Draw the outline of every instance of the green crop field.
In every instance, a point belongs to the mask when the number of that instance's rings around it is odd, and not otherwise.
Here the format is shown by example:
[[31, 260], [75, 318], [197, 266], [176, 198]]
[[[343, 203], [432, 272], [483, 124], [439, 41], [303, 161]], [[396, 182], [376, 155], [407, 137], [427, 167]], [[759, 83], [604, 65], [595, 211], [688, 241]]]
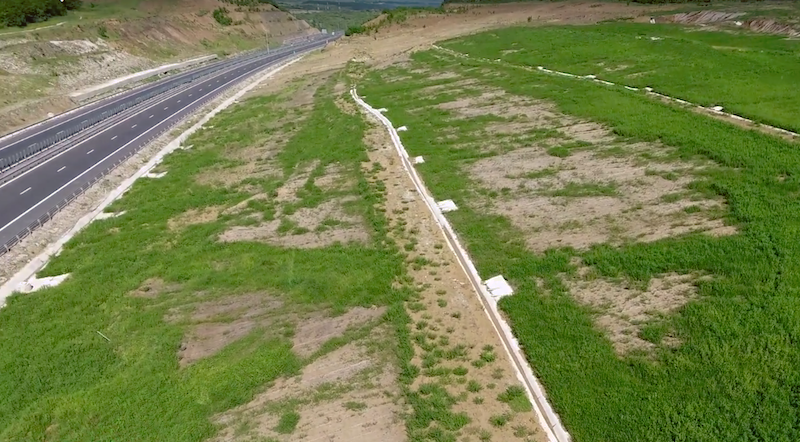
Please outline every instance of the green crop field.
[[[608, 24], [596, 26], [498, 30], [444, 43], [446, 47], [471, 55], [468, 59], [437, 50], [415, 53], [410, 64], [371, 72], [359, 85], [359, 92], [396, 125], [410, 128], [401, 134], [410, 155], [426, 158], [418, 169], [437, 200], [453, 198], [460, 210], [447, 214], [484, 278], [502, 273], [516, 291], [500, 303], [557, 412], [577, 442], [638, 441], [800, 441], [800, 275], [800, 151], [797, 144], [706, 117], [630, 91], [581, 80], [548, 75], [525, 68], [538, 65], [659, 90], [688, 100], [725, 105], [729, 110], [798, 130], [797, 115], [798, 42], [774, 37], [685, 31], [678, 27]], [[646, 240], [617, 231], [585, 247], [541, 246], [547, 234], [528, 227], [538, 222], [535, 208], [524, 221], [514, 221], [515, 201], [557, 201], [565, 212], [574, 202], [600, 198], [614, 204], [627, 187], [608, 183], [559, 189], [535, 187], [558, 174], [578, 173], [553, 166], [542, 170], [542, 164], [566, 164], [580, 172], [581, 163], [589, 160], [612, 167], [639, 167], [642, 172], [632, 183], [657, 182], [683, 191], [662, 195], [660, 205], [686, 198], [682, 211], [689, 214], [713, 206], [700, 201], [719, 201], [705, 216], [729, 230], [719, 235], [685, 231]], [[573, 281], [581, 278], [591, 287], [617, 284], [634, 294], [666, 275], [692, 275], [693, 296], [673, 311], [643, 314], [648, 320], [613, 317], [632, 324], [641, 349], [621, 353], [598, 320], [610, 306], [579, 301]], [[595, 121], [606, 127], [603, 143], [577, 143], [566, 138], [560, 126], [546, 127], [555, 118], [570, 123]], [[520, 172], [526, 156], [537, 155], [538, 168]], [[592, 229], [592, 221], [578, 220], [562, 229]], [[677, 212], [663, 228], [678, 228], [681, 214]], [[587, 171], [584, 180], [603, 173], [599, 168]], [[518, 188], [503, 182], [527, 178]], [[520, 67], [476, 58], [502, 59]], [[613, 225], [616, 219], [595, 218]]]
[[800, 73], [797, 58], [800, 54], [800, 42], [780, 36], [709, 32], [669, 25], [608, 23], [593, 26], [581, 27], [510, 28], [497, 31], [480, 40], [462, 40], [444, 45], [477, 56], [528, 66], [539, 66], [580, 75], [594, 74], [605, 80], [636, 87], [652, 87], [662, 93], [705, 105], [722, 105], [728, 111], [762, 122], [800, 132], [797, 116], [800, 91], [794, 84]]

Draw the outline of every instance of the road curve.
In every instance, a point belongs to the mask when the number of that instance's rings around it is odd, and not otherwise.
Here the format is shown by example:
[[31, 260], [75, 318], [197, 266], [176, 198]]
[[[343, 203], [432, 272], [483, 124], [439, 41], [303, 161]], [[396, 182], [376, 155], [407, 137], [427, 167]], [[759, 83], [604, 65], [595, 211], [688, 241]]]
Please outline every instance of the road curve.
[[76, 141], [67, 149], [20, 175], [0, 185], [0, 254], [5, 253], [24, 236], [47, 220], [77, 194], [81, 192], [109, 170], [175, 124], [196, 110], [217, 94], [264, 68], [284, 61], [300, 53], [323, 47], [327, 42], [339, 37], [335, 36], [298, 45], [291, 50], [264, 57], [258, 57], [233, 68], [213, 74], [176, 93], [160, 95], [139, 106], [136, 111], [80, 141]]

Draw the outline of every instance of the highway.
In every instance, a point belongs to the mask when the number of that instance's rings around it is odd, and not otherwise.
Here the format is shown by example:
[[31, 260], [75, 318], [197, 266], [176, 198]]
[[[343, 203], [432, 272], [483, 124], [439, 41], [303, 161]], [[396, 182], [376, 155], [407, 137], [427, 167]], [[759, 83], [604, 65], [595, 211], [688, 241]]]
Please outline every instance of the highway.
[[[299, 53], [323, 47], [329, 41], [338, 37], [327, 36], [323, 39], [296, 45], [291, 50], [262, 57], [249, 57], [249, 61], [231, 66], [219, 66], [217, 71], [186, 86], [157, 96], [118, 116], [98, 125], [98, 129], [88, 129], [73, 142], [67, 139], [68, 146], [61, 152], [54, 154], [4, 182], [0, 175], [0, 254], [7, 252], [23, 236], [47, 220], [70, 200], [108, 171], [179, 121], [192, 113], [214, 96], [260, 70], [293, 57], [293, 52]], [[60, 124], [80, 122], [85, 114], [80, 111], [65, 117]], [[60, 146], [55, 146], [26, 161], [31, 161]]]
[[[244, 64], [257, 58], [269, 56], [265, 50], [239, 57], [223, 60], [195, 68], [179, 74], [169, 76], [165, 78], [86, 105], [75, 110], [62, 114], [6, 136], [0, 139], [0, 160], [17, 156], [26, 149], [41, 143], [52, 144], [57, 138], [64, 138], [83, 124], [88, 125], [97, 120], [110, 116], [115, 109], [133, 102], [138, 98], [145, 99], [157, 92], [164, 87], [173, 87], [189, 81], [199, 76], [207, 75], [225, 68]], [[273, 51], [275, 55], [297, 49], [291, 46]]]

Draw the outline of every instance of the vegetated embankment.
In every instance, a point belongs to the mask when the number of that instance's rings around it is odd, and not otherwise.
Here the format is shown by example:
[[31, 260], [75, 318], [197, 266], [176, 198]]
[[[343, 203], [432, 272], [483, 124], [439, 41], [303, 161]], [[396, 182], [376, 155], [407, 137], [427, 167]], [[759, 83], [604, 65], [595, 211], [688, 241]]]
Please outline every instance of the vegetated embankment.
[[[522, 67], [541, 66], [570, 70], [551, 61], [570, 62], [560, 50], [529, 50], [527, 45], [546, 45], [556, 33], [591, 39], [593, 28], [545, 28], [484, 33], [444, 45], [472, 56], [483, 56], [486, 46], [504, 51], [487, 59], [515, 59], [521, 68], [433, 51], [414, 54], [411, 61], [370, 73], [359, 88], [374, 107], [387, 107], [386, 117], [410, 130], [401, 134], [410, 154], [426, 158], [418, 168], [437, 199], [453, 199], [460, 209], [446, 214], [463, 239], [482, 275], [504, 274], [516, 293], [500, 302], [559, 415], [576, 440], [672, 440], [691, 434], [694, 440], [742, 439], [756, 432], [768, 439], [794, 439], [800, 429], [782, 418], [797, 415], [793, 364], [796, 314], [792, 293], [797, 283], [788, 265], [799, 251], [791, 239], [798, 225], [795, 176], [800, 160], [793, 143], [679, 109], [641, 94], [588, 81], [533, 72]], [[762, 87], [749, 90], [769, 97], [767, 80]], [[726, 100], [744, 99], [740, 94], [728, 93]], [[709, 79], [707, 89], [723, 87]], [[572, 64], [591, 63], [577, 56]], [[631, 45], [624, 37], [617, 44]]]

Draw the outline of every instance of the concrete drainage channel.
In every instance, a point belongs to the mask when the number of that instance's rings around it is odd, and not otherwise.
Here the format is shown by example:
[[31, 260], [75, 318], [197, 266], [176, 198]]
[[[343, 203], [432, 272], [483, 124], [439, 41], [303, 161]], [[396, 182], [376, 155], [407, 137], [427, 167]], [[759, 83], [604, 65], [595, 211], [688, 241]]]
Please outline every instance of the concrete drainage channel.
[[403, 165], [418, 192], [436, 221], [449, 247], [455, 255], [460, 265], [470, 279], [472, 285], [479, 297], [486, 313], [499, 337], [507, 354], [513, 362], [517, 376], [524, 386], [528, 396], [535, 409], [549, 441], [554, 442], [571, 442], [571, 437], [562, 424], [559, 417], [548, 402], [543, 388], [525, 359], [521, 349], [509, 326], [499, 313], [497, 302], [501, 297], [511, 295], [513, 291], [502, 276], [498, 275], [485, 281], [481, 280], [478, 272], [443, 213], [446, 211], [457, 210], [457, 206], [449, 199], [438, 203], [433, 199], [415, 169], [412, 163], [424, 163], [422, 157], [410, 158], [401, 141], [398, 133], [391, 121], [382, 114], [386, 109], [376, 110], [358, 96], [354, 87], [350, 93], [356, 103], [368, 113], [378, 119], [387, 129]]
[[[8, 296], [19, 291], [27, 292], [31, 286], [35, 287], [52, 286], [52, 283], [43, 284], [35, 283], [26, 284], [30, 281], [41, 281], [35, 278], [35, 274], [45, 266], [51, 257], [56, 256], [67, 242], [86, 226], [99, 217], [107, 207], [127, 191], [135, 181], [149, 173], [153, 168], [159, 164], [166, 155], [180, 148], [183, 142], [216, 115], [238, 101], [243, 96], [262, 82], [286, 67], [300, 60], [308, 51], [286, 61], [278, 66], [270, 66], [253, 76], [257, 77], [249, 84], [208, 113], [203, 118], [172, 141], [133, 175], [124, 181], [113, 191], [91, 212], [82, 217], [69, 231], [55, 242], [51, 244], [41, 253], [0, 287], [0, 309], [4, 306]], [[123, 162], [127, 157], [112, 166], [98, 176], [95, 181]], [[47, 215], [48, 220], [65, 205], [60, 204], [58, 209], [51, 210]], [[77, 193], [66, 201], [67, 203], [77, 197], [81, 193]], [[0, 246], [0, 254], [5, 253], [8, 249]], [[145, 146], [160, 134], [141, 144]], [[206, 103], [220, 94], [219, 93], [205, 101]], [[66, 276], [57, 280], [60, 284]], [[17, 242], [22, 239], [17, 237]]]

